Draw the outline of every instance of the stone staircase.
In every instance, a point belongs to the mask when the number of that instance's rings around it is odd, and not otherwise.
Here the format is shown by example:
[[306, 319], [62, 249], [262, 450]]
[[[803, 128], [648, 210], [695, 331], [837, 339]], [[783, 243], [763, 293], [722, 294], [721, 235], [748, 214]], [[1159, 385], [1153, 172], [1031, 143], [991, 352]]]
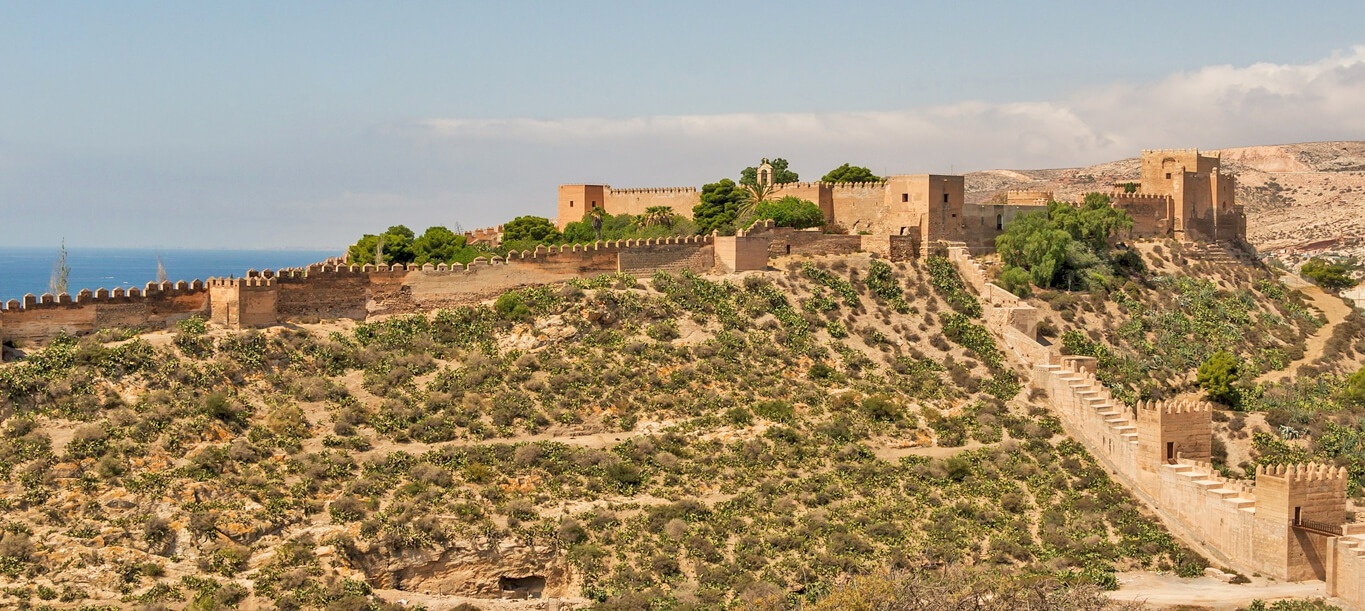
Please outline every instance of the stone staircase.
[[1194, 462], [1180, 462], [1162, 465], [1162, 468], [1173, 472], [1178, 478], [1189, 482], [1225, 502], [1230, 504], [1239, 511], [1250, 513], [1255, 513], [1255, 500], [1244, 496], [1246, 491], [1242, 484], [1229, 481], [1213, 470], [1211, 466], [1206, 463]]
[[1221, 264], [1231, 264], [1235, 263], [1248, 264], [1254, 264], [1258, 262], [1255, 256], [1247, 252], [1224, 243], [1198, 242], [1183, 242], [1182, 247], [1182, 255], [1188, 258], [1210, 263]]
[[[1042, 364], [1037, 366], [1069, 390], [1071, 395], [1075, 397], [1084, 412], [1092, 411], [1101, 417], [1106, 426], [1112, 431], [1117, 438], [1132, 444], [1138, 444], [1138, 436], [1136, 424], [1121, 403], [1115, 400], [1110, 392], [1089, 373], [1072, 371], [1060, 365]], [[1085, 413], [1077, 414], [1085, 419]]]

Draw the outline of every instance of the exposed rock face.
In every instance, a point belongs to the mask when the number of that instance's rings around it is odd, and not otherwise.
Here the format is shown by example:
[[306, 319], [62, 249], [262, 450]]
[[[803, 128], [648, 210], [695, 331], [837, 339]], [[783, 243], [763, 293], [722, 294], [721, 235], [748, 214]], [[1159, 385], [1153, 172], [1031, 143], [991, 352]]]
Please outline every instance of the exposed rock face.
[[524, 584], [537, 582], [536, 578], [543, 578], [543, 590], [538, 593], [546, 597], [562, 597], [576, 595], [576, 588], [571, 586], [566, 564], [554, 549], [523, 545], [513, 541], [502, 541], [489, 545], [458, 543], [443, 551], [427, 550], [412, 550], [389, 556], [380, 553], [369, 557], [379, 561], [365, 569], [370, 583], [375, 587], [433, 594], [488, 598], [525, 597], [533, 591]]

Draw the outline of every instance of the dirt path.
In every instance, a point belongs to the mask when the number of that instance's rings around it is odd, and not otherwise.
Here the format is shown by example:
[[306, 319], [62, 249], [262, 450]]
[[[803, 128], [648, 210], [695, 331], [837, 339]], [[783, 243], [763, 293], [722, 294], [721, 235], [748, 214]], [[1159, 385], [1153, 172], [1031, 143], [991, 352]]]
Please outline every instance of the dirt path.
[[1322, 355], [1327, 341], [1332, 335], [1335, 329], [1350, 312], [1351, 308], [1340, 297], [1331, 294], [1293, 274], [1285, 274], [1281, 279], [1288, 288], [1301, 290], [1308, 298], [1311, 306], [1320, 311], [1329, 321], [1306, 340], [1306, 349], [1303, 357], [1291, 363], [1283, 370], [1268, 372], [1257, 378], [1255, 382], [1281, 382], [1291, 377], [1293, 373], [1300, 365], [1314, 362]]
[[[1148, 572], [1128, 572], [1118, 574], [1119, 590], [1106, 593], [1111, 599], [1126, 601], [1139, 601], [1157, 609], [1188, 606], [1219, 611], [1230, 611], [1248, 606], [1252, 601], [1258, 599], [1268, 602], [1285, 599], [1326, 598], [1325, 584], [1319, 581], [1288, 583], [1255, 578], [1249, 584], [1229, 584], [1212, 577], [1182, 578], [1171, 575]], [[1328, 600], [1340, 605], [1342, 601]]]

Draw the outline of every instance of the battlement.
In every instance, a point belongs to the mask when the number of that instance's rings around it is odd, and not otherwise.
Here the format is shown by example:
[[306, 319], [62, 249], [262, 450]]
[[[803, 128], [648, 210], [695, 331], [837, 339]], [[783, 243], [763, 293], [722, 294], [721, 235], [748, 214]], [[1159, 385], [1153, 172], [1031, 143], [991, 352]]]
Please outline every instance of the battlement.
[[649, 194], [691, 194], [699, 192], [696, 187], [658, 187], [636, 188], [615, 189], [607, 185], [606, 188], [609, 194], [616, 195]]
[[1170, 201], [1172, 196], [1164, 194], [1144, 193], [1140, 191], [1131, 193], [1123, 191], [1122, 189], [1116, 189], [1109, 194], [1112, 200], [1116, 203], [1123, 201], [1135, 203], [1161, 203]]
[[238, 278], [210, 278], [206, 285], [211, 288], [244, 288], [249, 289], [274, 287], [275, 283], [275, 279], [271, 277], [262, 276], [252, 270], [249, 276]]
[[206, 283], [197, 279], [189, 282], [183, 281], [158, 283], [149, 281], [142, 290], [136, 287], [108, 289], [81, 289], [74, 296], [66, 292], [55, 295], [48, 293], [40, 295], [27, 294], [21, 299], [13, 299], [0, 303], [0, 311], [16, 313], [26, 310], [76, 305], [93, 305], [118, 300], [122, 301], [132, 298], [153, 298], [201, 292], [207, 287]]
[[1213, 405], [1207, 402], [1185, 400], [1187, 401], [1138, 401], [1138, 411], [1143, 411], [1169, 415], [1178, 414], [1212, 413]]
[[1340, 481], [1344, 484], [1349, 477], [1346, 467], [1335, 467], [1319, 463], [1308, 463], [1304, 464], [1274, 465], [1257, 465], [1256, 476], [1258, 483], [1261, 478], [1272, 478], [1292, 482]]
[[[1144, 155], [1155, 155], [1159, 154], [1182, 155], [1190, 154], [1199, 155], [1199, 149], [1195, 148], [1178, 148], [1176, 149], [1144, 149], [1140, 152]], [[1218, 153], [1215, 153], [1211, 156], [1218, 156]]]
[[828, 183], [822, 182], [821, 184], [830, 186], [833, 190], [848, 190], [874, 188], [881, 189], [887, 184], [885, 179], [871, 182], [844, 182]]

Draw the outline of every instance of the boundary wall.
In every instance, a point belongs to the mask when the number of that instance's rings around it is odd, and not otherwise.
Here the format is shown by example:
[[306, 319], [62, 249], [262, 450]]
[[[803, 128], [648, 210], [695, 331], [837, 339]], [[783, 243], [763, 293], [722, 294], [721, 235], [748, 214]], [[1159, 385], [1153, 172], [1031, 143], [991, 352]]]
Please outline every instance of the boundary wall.
[[1346, 469], [1317, 463], [1260, 467], [1253, 482], [1225, 479], [1211, 464], [1212, 406], [1202, 402], [1177, 401], [1141, 402], [1132, 407], [1122, 404], [1095, 378], [1096, 362], [1093, 357], [1059, 355], [1026, 334], [1029, 306], [991, 283], [963, 246], [949, 247], [949, 254], [965, 281], [981, 295], [986, 323], [1031, 370], [1033, 385], [1047, 392], [1049, 402], [1068, 434], [1083, 444], [1115, 478], [1155, 511], [1172, 531], [1219, 562], [1242, 573], [1257, 573], [1285, 581], [1324, 580], [1330, 595], [1339, 596], [1358, 608], [1365, 608], [1365, 524], [1346, 524]]
[[502, 257], [478, 258], [467, 265], [346, 265], [338, 258], [306, 267], [275, 270], [249, 270], [240, 278], [213, 278], [206, 282], [150, 284], [144, 289], [82, 291], [75, 296], [29, 296], [0, 306], [0, 340], [43, 340], [61, 333], [82, 334], [109, 327], [162, 328], [193, 315], [203, 315], [215, 324], [229, 328], [262, 327], [289, 320], [345, 318], [363, 320], [374, 315], [398, 314], [478, 302], [517, 288], [617, 272], [649, 275], [656, 272], [728, 273], [767, 269], [770, 256], [792, 254], [846, 254], [865, 251], [896, 261], [918, 256], [919, 245], [913, 236], [850, 236], [777, 228], [769, 220], [735, 236], [697, 236], [597, 242], [583, 245], [543, 246]]
[[60, 333], [76, 335], [111, 327], [159, 328], [197, 314], [207, 314], [209, 310], [209, 292], [207, 284], [199, 280], [148, 284], [144, 288], [81, 290], [74, 297], [68, 294], [25, 295], [22, 300], [8, 300], [0, 310], [0, 340], [32, 340], [49, 338]]

